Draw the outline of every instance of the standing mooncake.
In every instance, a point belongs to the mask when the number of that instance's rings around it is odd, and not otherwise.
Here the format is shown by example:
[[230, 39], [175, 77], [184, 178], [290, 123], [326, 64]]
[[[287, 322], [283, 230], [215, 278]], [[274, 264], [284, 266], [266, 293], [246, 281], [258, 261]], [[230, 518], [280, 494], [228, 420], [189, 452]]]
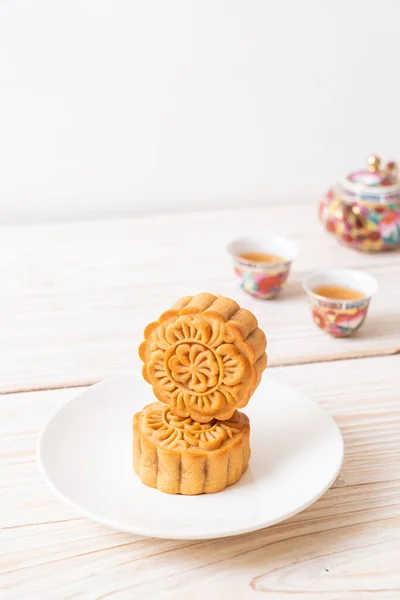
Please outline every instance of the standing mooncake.
[[144, 363], [143, 376], [151, 385], [156, 398], [170, 407], [172, 413], [181, 418], [190, 418], [200, 423], [208, 423], [214, 419], [226, 420], [231, 418], [236, 409], [246, 406], [259, 383], [267, 363], [265, 334], [258, 326], [257, 320], [251, 312], [242, 308], [232, 299], [207, 293], [184, 297], [177, 302], [156, 321], [147, 326], [144, 333], [145, 339], [139, 349], [139, 354]]

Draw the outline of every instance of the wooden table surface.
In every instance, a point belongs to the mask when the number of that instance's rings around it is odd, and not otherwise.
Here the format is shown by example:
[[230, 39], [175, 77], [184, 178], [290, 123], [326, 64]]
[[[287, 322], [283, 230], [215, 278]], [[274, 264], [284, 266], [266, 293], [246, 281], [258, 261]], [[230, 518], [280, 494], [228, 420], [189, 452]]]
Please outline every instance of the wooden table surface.
[[[288, 203], [257, 209], [2, 228], [0, 239], [0, 328], [1, 336], [0, 389], [0, 598], [8, 599], [36, 598], [40, 600], [95, 599], [248, 599], [400, 600], [400, 253], [360, 254], [340, 246], [318, 224], [315, 204]], [[285, 522], [254, 533], [229, 538], [195, 542], [148, 539], [111, 530], [90, 521], [63, 504], [49, 492], [36, 469], [35, 450], [38, 432], [51, 414], [86, 385], [138, 367], [137, 349], [144, 326], [179, 296], [205, 291], [223, 293], [255, 312], [269, 340], [270, 371], [274, 377], [307, 392], [333, 414], [345, 437], [345, 463], [334, 486], [313, 506]], [[313, 325], [300, 281], [313, 268], [335, 265], [364, 268], [375, 275], [380, 286], [365, 324], [355, 338], [344, 340], [330, 339]], [[233, 236], [271, 230], [291, 237], [301, 248], [288, 285], [279, 301], [255, 301], [238, 288], [224, 247]]]

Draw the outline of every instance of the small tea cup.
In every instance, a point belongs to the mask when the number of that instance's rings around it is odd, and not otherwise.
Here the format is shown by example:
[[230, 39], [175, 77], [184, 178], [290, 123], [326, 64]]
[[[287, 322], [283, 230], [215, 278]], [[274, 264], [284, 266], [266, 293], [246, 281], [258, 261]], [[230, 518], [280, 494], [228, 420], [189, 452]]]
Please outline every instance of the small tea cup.
[[[266, 235], [258, 237], [244, 237], [236, 239], [229, 244], [227, 250], [233, 260], [235, 273], [239, 278], [242, 289], [257, 298], [268, 299], [275, 297], [288, 277], [291, 265], [298, 253], [297, 247], [292, 241], [280, 236]], [[266, 262], [244, 258], [243, 255], [251, 253], [263, 254], [271, 256], [272, 260]], [[278, 259], [274, 262], [273, 257]]]
[[[368, 273], [359, 270], [343, 268], [329, 268], [315, 271], [303, 280], [303, 288], [307, 294], [313, 319], [316, 325], [326, 333], [336, 337], [346, 337], [350, 336], [361, 327], [366, 317], [371, 298], [376, 293], [378, 286], [376, 279]], [[314, 291], [323, 286], [335, 286], [348, 288], [363, 295], [361, 299], [343, 300], [319, 295]]]

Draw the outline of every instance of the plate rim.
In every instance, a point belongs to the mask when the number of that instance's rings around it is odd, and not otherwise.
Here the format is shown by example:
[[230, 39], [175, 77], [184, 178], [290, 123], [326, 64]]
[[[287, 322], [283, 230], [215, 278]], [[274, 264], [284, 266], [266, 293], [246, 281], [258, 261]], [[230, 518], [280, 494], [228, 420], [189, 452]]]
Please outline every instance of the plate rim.
[[90, 520], [108, 527], [115, 531], [123, 532], [145, 537], [150, 537], [159, 539], [182, 540], [201, 540], [225, 538], [257, 531], [285, 521], [298, 514], [316, 502], [329, 490], [341, 471], [343, 464], [345, 451], [343, 435], [340, 428], [330, 413], [315, 400], [303, 392], [294, 387], [269, 376], [265, 378], [304, 397], [310, 402], [314, 404], [329, 417], [339, 436], [341, 454], [336, 470], [328, 482], [319, 493], [283, 516], [266, 520], [250, 526], [245, 526], [232, 530], [232, 528], [219, 530], [215, 534], [205, 533], [206, 534], [188, 532], [183, 535], [178, 535], [175, 529], [169, 531], [164, 528], [160, 530], [148, 529], [135, 526], [127, 526], [117, 521], [100, 516], [87, 510], [60, 491], [48, 475], [42, 459], [42, 451], [43, 439], [48, 429], [52, 423], [69, 404], [75, 401], [90, 390], [107, 385], [113, 382], [136, 377], [136, 372], [127, 372], [111, 378], [106, 379], [88, 387], [62, 404], [47, 420], [41, 429], [37, 440], [36, 451], [36, 462], [39, 470], [48, 488], [56, 497], [82, 515]]

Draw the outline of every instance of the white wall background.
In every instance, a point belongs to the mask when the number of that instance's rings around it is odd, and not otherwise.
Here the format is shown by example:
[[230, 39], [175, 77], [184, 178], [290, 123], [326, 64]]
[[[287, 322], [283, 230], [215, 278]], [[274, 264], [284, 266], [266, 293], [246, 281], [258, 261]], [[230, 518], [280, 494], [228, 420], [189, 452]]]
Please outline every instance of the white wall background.
[[0, 218], [3, 222], [75, 217], [102, 214], [201, 208], [262, 203], [276, 199], [317, 198], [326, 186], [347, 170], [362, 164], [369, 151], [379, 152], [386, 158], [400, 158], [399, 129], [400, 2], [396, 0], [85, 0], [0, 0]]

